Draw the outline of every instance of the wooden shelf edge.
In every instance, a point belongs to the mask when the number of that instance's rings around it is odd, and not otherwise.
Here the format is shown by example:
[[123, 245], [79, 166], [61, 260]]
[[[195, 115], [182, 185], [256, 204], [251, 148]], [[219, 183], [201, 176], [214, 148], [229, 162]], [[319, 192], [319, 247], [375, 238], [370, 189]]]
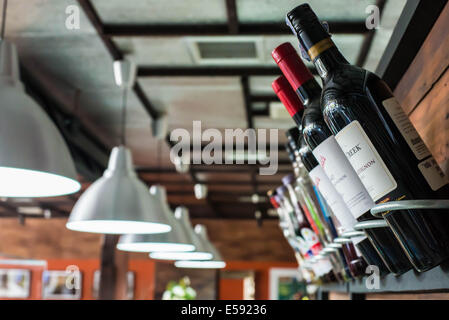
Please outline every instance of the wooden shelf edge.
[[368, 289], [366, 285], [367, 277], [350, 281], [344, 284], [336, 283], [325, 284], [319, 287], [321, 290], [327, 292], [363, 293], [367, 294], [370, 293], [405, 292], [449, 292], [449, 264], [446, 264], [438, 266], [428, 271], [420, 273], [413, 270], [411, 270], [399, 276], [395, 276], [390, 274], [380, 278], [378, 288]]

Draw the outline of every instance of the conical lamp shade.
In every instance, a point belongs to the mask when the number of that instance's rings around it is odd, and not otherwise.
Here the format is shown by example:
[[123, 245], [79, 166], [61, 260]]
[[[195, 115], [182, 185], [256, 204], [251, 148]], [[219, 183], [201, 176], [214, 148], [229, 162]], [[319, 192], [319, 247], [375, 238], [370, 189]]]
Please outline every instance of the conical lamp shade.
[[[181, 225], [180, 218], [173, 216], [172, 212], [167, 213], [170, 217], [170, 224], [173, 228], [169, 233], [159, 234], [133, 235], [127, 235], [121, 236], [120, 240], [117, 246], [119, 250], [134, 252], [149, 252], [162, 251], [173, 252], [171, 251], [180, 252], [195, 251], [195, 246], [193, 243], [193, 239], [186, 229]], [[168, 204], [163, 205], [164, 210], [169, 210]]]
[[181, 226], [185, 230], [187, 235], [192, 241], [196, 248], [194, 252], [153, 252], [149, 254], [152, 259], [163, 260], [209, 260], [213, 258], [213, 254], [209, 250], [209, 249], [201, 239], [195, 233], [191, 225], [187, 208], [183, 207], [178, 207], [175, 212], [176, 218], [180, 220]]
[[0, 84], [1, 106], [2, 113], [0, 117], [0, 197], [40, 197], [57, 196], [76, 192], [80, 189], [80, 185], [76, 178], [76, 173], [73, 161], [65, 142], [57, 128], [47, 115], [25, 92], [19, 78], [18, 56], [14, 45], [4, 40], [0, 40]]
[[147, 188], [138, 178], [133, 168], [131, 152], [123, 146], [113, 148], [109, 161], [108, 167], [101, 178], [94, 182], [81, 196], [75, 205], [66, 226], [69, 229], [77, 231], [110, 234], [145, 234], [169, 232], [171, 228], [169, 219], [156, 199], [148, 194]]
[[190, 222], [189, 212], [187, 208], [184, 206], [178, 206], [175, 210], [174, 214], [176, 219], [179, 221], [181, 227], [184, 231], [189, 240], [189, 242], [193, 243], [196, 246], [201, 246], [199, 238], [198, 238], [193, 229]]
[[205, 225], [196, 225], [194, 229], [199, 238], [204, 245], [213, 255], [212, 260], [206, 261], [195, 261], [186, 259], [175, 262], [175, 266], [181, 268], [189, 268], [212, 269], [217, 269], [224, 268], [226, 265], [220, 253], [215, 247], [209, 240], [207, 236], [207, 231]]

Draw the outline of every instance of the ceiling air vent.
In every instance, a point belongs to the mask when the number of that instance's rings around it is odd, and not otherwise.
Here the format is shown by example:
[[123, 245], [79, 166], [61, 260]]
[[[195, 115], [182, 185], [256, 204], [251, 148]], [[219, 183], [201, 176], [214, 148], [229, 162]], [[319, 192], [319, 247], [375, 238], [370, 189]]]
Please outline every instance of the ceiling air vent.
[[260, 38], [242, 37], [226, 37], [217, 39], [216, 37], [205, 37], [193, 38], [191, 37], [187, 39], [189, 48], [195, 64], [244, 64], [261, 63], [263, 62], [262, 45]]

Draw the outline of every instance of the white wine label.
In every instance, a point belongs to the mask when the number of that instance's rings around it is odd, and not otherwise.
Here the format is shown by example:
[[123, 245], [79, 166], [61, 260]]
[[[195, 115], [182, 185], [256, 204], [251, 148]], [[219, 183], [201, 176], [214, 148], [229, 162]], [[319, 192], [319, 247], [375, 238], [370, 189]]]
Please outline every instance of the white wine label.
[[331, 136], [314, 149], [313, 153], [322, 168], [334, 187], [340, 195], [353, 216], [356, 219], [373, 207], [374, 203], [371, 198], [368, 192], [365, 188], [333, 136]]
[[354, 225], [358, 222], [356, 220], [353, 216], [340, 195], [335, 189], [328, 177], [326, 175], [322, 167], [318, 165], [314, 169], [309, 172], [309, 177], [310, 175], [312, 181], [319, 190], [332, 212], [338, 220], [341, 225], [343, 232], [353, 230]]
[[353, 121], [339, 132], [335, 137], [342, 150], [365, 187], [374, 201], [379, 199], [397, 188], [397, 183], [363, 129], [358, 121]]
[[441, 169], [435, 159], [432, 157], [418, 164], [419, 169], [423, 175], [430, 187], [435, 191], [439, 189], [448, 183], [448, 178]]
[[396, 98], [393, 97], [383, 101], [383, 105], [404, 138], [418, 160], [421, 160], [431, 155], [427, 147], [421, 138], [407, 115], [403, 110]]

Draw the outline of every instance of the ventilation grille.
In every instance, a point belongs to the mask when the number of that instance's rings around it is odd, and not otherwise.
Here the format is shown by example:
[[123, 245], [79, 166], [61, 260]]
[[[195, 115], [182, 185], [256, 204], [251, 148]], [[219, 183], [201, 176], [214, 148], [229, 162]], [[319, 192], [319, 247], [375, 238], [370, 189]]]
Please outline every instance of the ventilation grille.
[[192, 58], [196, 64], [244, 64], [259, 63], [263, 62], [263, 52], [261, 39], [248, 37], [236, 39], [234, 38], [222, 38], [218, 40], [216, 37], [205, 37], [197, 38], [191, 37], [187, 39]]

